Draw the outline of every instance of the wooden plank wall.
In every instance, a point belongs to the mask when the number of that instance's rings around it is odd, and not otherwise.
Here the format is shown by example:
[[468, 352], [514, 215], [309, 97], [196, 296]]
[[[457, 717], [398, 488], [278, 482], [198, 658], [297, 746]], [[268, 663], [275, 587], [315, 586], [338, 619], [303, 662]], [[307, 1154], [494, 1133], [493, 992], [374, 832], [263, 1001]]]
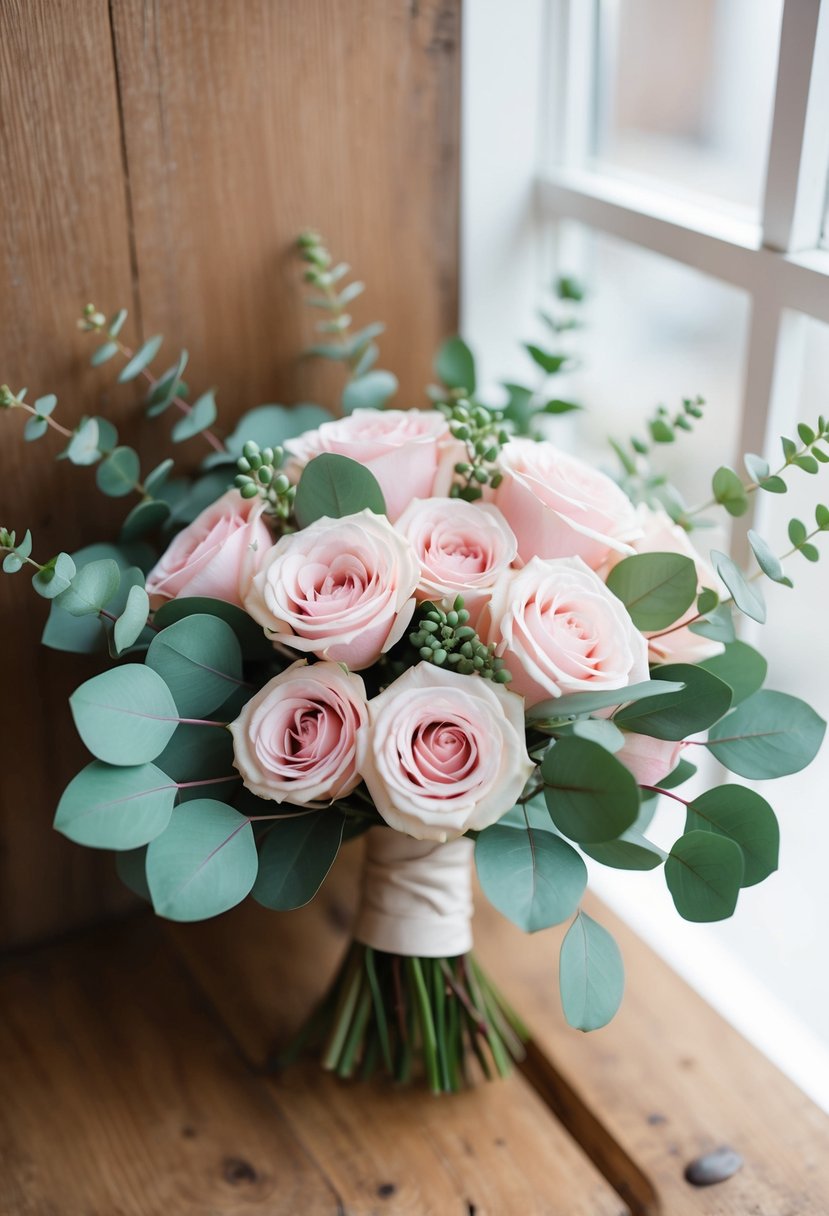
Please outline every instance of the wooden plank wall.
[[[218, 385], [222, 420], [229, 431], [235, 415], [263, 401], [334, 403], [335, 369], [316, 369], [296, 357], [311, 331], [290, 246], [299, 228], [316, 225], [370, 286], [353, 311], [358, 322], [384, 318], [383, 361], [401, 379], [401, 404], [421, 404], [436, 344], [456, 326], [460, 0], [174, 0], [3, 0], [0, 17], [0, 381], [36, 394], [57, 390], [61, 415], [71, 423], [85, 412], [106, 412], [151, 455], [167, 455], [166, 422], [141, 423], [131, 386], [113, 389], [110, 369], [89, 370], [87, 340], [73, 328], [80, 308], [89, 299], [106, 311], [129, 307], [128, 342], [162, 331], [171, 346], [188, 346], [193, 386]], [[107, 857], [73, 846], [51, 831], [50, 821], [62, 785], [83, 762], [65, 701], [71, 688], [92, 672], [91, 662], [38, 649], [45, 607], [20, 579], [0, 579], [1, 694], [0, 724], [0, 945], [17, 944], [61, 932], [120, 908], [125, 898]], [[51, 440], [22, 450], [18, 415], [0, 418], [0, 523], [33, 530], [38, 554], [110, 537], [120, 510], [100, 497], [90, 472], [54, 464]], [[177, 452], [193, 462], [202, 454], [198, 438]]]

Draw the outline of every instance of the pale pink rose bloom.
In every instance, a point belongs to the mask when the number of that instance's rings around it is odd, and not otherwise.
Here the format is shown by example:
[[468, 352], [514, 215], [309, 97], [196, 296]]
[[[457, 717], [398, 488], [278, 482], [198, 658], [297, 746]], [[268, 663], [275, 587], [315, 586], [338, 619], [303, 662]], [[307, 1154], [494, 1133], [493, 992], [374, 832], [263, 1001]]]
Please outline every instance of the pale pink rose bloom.
[[508, 690], [478, 676], [462, 675], [426, 662], [413, 667], [368, 703], [369, 721], [357, 733], [357, 766], [381, 816], [390, 827], [418, 839], [444, 842], [461, 836], [469, 829], [481, 830], [494, 823], [514, 805], [535, 767], [526, 752], [523, 701]]
[[302, 659], [271, 680], [245, 705], [239, 717], [228, 726], [233, 737], [234, 763], [247, 789], [260, 798], [306, 806], [323, 806], [351, 792], [361, 780], [356, 768], [356, 730], [367, 721], [366, 694], [362, 679], [335, 663], [323, 662], [309, 665]]
[[623, 555], [632, 553], [631, 543], [640, 532], [634, 507], [626, 495], [611, 478], [582, 461], [561, 451], [551, 443], [519, 438], [510, 441], [502, 449], [498, 460], [504, 478], [495, 492], [494, 500], [517, 537], [519, 555], [524, 562], [535, 556], [546, 558], [580, 557], [593, 569], [599, 568], [612, 550]]
[[388, 517], [395, 522], [412, 499], [448, 495], [455, 463], [466, 458], [466, 447], [452, 437], [446, 420], [438, 411], [357, 409], [350, 416], [324, 423], [317, 429], [285, 441], [284, 446], [289, 455], [285, 473], [294, 481], [313, 457], [325, 452], [346, 456], [367, 468], [377, 480], [384, 496]]
[[490, 589], [501, 572], [509, 567], [518, 552], [515, 537], [498, 509], [483, 503], [472, 504], [459, 499], [417, 499], [410, 504], [396, 523], [396, 529], [410, 541], [420, 563], [421, 573], [416, 595], [418, 599], [449, 603], [460, 593], [474, 626], [489, 595]]
[[658, 786], [663, 779], [675, 769], [683, 747], [683, 742], [665, 741], [632, 732], [624, 731], [624, 745], [614, 756], [631, 771], [638, 784], [645, 786]]
[[283, 537], [267, 554], [246, 595], [245, 609], [262, 626], [269, 637], [296, 650], [346, 664], [352, 671], [367, 668], [402, 637], [414, 611], [419, 566], [409, 541], [397, 533], [386, 518], [367, 511], [337, 519], [323, 517], [301, 531]]
[[[718, 582], [714, 572], [692, 543], [687, 532], [673, 522], [664, 510], [653, 510], [642, 504], [636, 512], [643, 535], [632, 542], [637, 553], [669, 552], [686, 556], [695, 562], [699, 590], [706, 588], [718, 590]], [[708, 639], [694, 633], [686, 627], [675, 627], [692, 620], [697, 614], [695, 601], [669, 631], [657, 636], [647, 633], [651, 663], [697, 663], [721, 653], [724, 648], [722, 643]], [[621, 559], [613, 553], [608, 562], [608, 571]]]
[[522, 570], [503, 573], [495, 585], [481, 621], [484, 640], [495, 644], [513, 678], [510, 688], [524, 696], [529, 706], [573, 692], [619, 689], [648, 679], [647, 645], [622, 604], [580, 557], [552, 560], [532, 558]]
[[273, 544], [273, 538], [262, 516], [264, 504], [260, 499], [244, 500], [236, 489], [231, 489], [200, 513], [194, 521], [178, 533], [147, 577], [146, 586], [153, 608], [172, 598], [201, 596], [219, 599], [241, 606], [252, 578], [262, 559]]

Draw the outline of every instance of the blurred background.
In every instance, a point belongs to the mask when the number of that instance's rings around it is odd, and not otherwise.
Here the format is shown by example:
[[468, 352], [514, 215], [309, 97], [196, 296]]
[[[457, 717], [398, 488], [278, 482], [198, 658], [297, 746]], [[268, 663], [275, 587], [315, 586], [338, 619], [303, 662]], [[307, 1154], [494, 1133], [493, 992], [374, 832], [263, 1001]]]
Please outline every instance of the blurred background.
[[[464, 53], [462, 215], [462, 327], [482, 361], [493, 400], [500, 381], [529, 374], [530, 360], [514, 339], [550, 340], [536, 314], [557, 274], [575, 275], [586, 287], [585, 328], [570, 344], [582, 366], [555, 381], [555, 395], [584, 403], [586, 412], [551, 422], [550, 436], [573, 450], [601, 455], [608, 434], [622, 439], [639, 432], [660, 402], [674, 410], [683, 397], [701, 394], [708, 402], [701, 424], [655, 456], [692, 504], [709, 498], [711, 473], [724, 462], [742, 471], [742, 452], [763, 451], [774, 464], [780, 450], [777, 436], [829, 409], [829, 288], [826, 231], [827, 148], [822, 93], [828, 73], [826, 29], [819, 26], [817, 3], [784, 5], [782, 0], [595, 0], [505, 5], [484, 1], [467, 5]], [[659, 871], [635, 876], [593, 866], [594, 887], [725, 1014], [829, 1109], [829, 973], [824, 963], [829, 895], [822, 868], [829, 848], [829, 746], [807, 772], [767, 784], [763, 792], [780, 815], [782, 834], [780, 870], [765, 885], [744, 891], [732, 921], [697, 927], [677, 921]], [[800, 695], [829, 714], [829, 648], [825, 633], [829, 569], [824, 563], [789, 562], [794, 592], [767, 582], [768, 622], [742, 633], [769, 658], [768, 686]], [[827, 479], [793, 475], [786, 498], [760, 494], [753, 525], [783, 553], [789, 517], [812, 518], [815, 503], [829, 497]], [[677, 810], [661, 808], [651, 834], [662, 845], [675, 839]], [[734, 553], [747, 561], [742, 519], [729, 539]], [[701, 551], [722, 543], [723, 530], [696, 534]]]

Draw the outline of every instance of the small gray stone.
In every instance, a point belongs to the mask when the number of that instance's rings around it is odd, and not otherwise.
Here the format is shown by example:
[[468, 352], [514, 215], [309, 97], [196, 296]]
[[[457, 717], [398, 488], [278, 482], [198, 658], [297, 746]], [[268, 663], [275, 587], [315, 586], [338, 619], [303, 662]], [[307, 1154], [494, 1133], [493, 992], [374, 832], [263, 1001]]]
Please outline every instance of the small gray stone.
[[723, 1146], [711, 1152], [700, 1156], [689, 1163], [684, 1172], [685, 1179], [694, 1186], [701, 1187], [720, 1183], [732, 1177], [743, 1166], [743, 1158], [736, 1152], [727, 1146]]

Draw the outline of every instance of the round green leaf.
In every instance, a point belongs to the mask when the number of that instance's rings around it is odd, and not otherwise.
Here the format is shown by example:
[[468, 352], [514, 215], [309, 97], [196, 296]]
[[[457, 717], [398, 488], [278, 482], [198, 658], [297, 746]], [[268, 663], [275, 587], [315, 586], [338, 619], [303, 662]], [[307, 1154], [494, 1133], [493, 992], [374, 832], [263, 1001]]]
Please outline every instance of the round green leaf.
[[613, 567], [607, 579], [607, 586], [624, 604], [637, 628], [644, 631], [654, 631], [666, 628], [678, 620], [695, 600], [697, 588], [697, 575], [694, 563], [689, 557], [673, 553], [642, 553], [625, 558]]
[[721, 604], [707, 611], [704, 619], [692, 622], [688, 625], [689, 631], [716, 641], [727, 643], [734, 641], [736, 637], [731, 606], [727, 604]]
[[385, 514], [386, 508], [382, 490], [371, 472], [355, 461], [337, 454], [324, 453], [311, 460], [302, 472], [297, 488], [294, 508], [299, 527], [304, 528], [321, 517], [341, 518], [368, 509], [377, 514]]
[[127, 516], [122, 525], [119, 537], [120, 543], [129, 543], [143, 538], [161, 526], [170, 514], [170, 507], [166, 502], [159, 500], [144, 500], [136, 505]]
[[707, 791], [690, 803], [687, 811], [686, 832], [698, 830], [715, 832], [734, 841], [741, 849], [744, 861], [743, 886], [751, 886], [761, 882], [777, 869], [779, 856], [779, 825], [770, 804], [753, 790], [734, 784], [727, 784]]
[[74, 464], [80, 466], [92, 465], [100, 458], [98, 421], [93, 418], [84, 418], [75, 430], [66, 448], [62, 454]]
[[711, 831], [691, 830], [676, 841], [665, 863], [665, 879], [677, 910], [684, 919], [695, 922], [709, 922], [722, 920], [731, 916], [735, 909], [744, 874], [744, 863], [741, 849], [734, 841]]
[[398, 380], [391, 372], [377, 369], [351, 380], [344, 389], [342, 399], [343, 412], [350, 413], [359, 408], [382, 408], [398, 389]]
[[665, 740], [679, 741], [708, 728], [729, 710], [732, 697], [731, 688], [716, 676], [699, 666], [687, 664], [666, 664], [653, 670], [652, 677], [685, 684], [682, 691], [658, 698], [645, 698], [621, 709], [613, 716], [616, 724], [634, 732]]
[[225, 804], [208, 799], [198, 799], [174, 809], [168, 828], [151, 842], [147, 851], [146, 870], [147, 881], [156, 913], [171, 920], [189, 922], [218, 915], [242, 901], [252, 889], [257, 875], [258, 860], [253, 832], [249, 819]]
[[145, 844], [164, 831], [170, 820], [178, 786], [161, 770], [150, 763], [131, 767], [116, 767], [96, 761], [87, 766], [69, 784], [62, 795], [54, 821], [55, 828], [74, 842], [92, 847], [127, 851]]
[[619, 948], [610, 933], [585, 913], [579, 912], [562, 942], [559, 964], [559, 981], [562, 1004], [567, 1022], [575, 1028], [584, 1031], [596, 1030], [608, 1024], [620, 1006], [624, 990], [624, 966]]
[[197, 717], [209, 714], [225, 701], [238, 686], [242, 676], [242, 657], [240, 644], [231, 626], [216, 616], [197, 614], [185, 617], [157, 633], [150, 644], [146, 657], [146, 664], [160, 675], [171, 692], [181, 717]]
[[749, 505], [748, 499], [741, 480], [737, 474], [728, 467], [722, 466], [715, 473], [712, 480], [712, 488], [715, 500], [724, 507], [731, 516], [739, 516], [745, 513]]
[[756, 650], [742, 641], [735, 641], [726, 645], [722, 653], [699, 663], [700, 666], [726, 683], [732, 690], [732, 705], [735, 706], [761, 688], [767, 673], [767, 663], [764, 657]]
[[339, 851], [345, 822], [344, 816], [333, 807], [276, 820], [269, 828], [260, 850], [258, 875], [252, 893], [255, 900], [266, 907], [275, 910], [295, 909], [309, 903], [324, 881]]
[[159, 628], [165, 628], [177, 621], [195, 614], [205, 614], [217, 617], [230, 625], [239, 640], [245, 659], [261, 659], [273, 657], [273, 645], [266, 637], [262, 628], [238, 606], [225, 601], [206, 597], [182, 597], [165, 602], [154, 614], [154, 624]]
[[67, 554], [62, 552], [33, 576], [32, 583], [35, 590], [44, 598], [53, 600], [69, 588], [77, 570], [74, 560]]
[[96, 471], [96, 483], [102, 492], [112, 497], [122, 497], [134, 491], [140, 476], [140, 464], [138, 454], [131, 447], [121, 446], [115, 448], [100, 464]]
[[587, 868], [576, 851], [559, 836], [550, 831], [541, 831], [529, 826], [518, 828], [497, 824], [481, 831], [475, 845], [475, 858], [478, 875], [485, 895], [500, 912], [526, 932], [534, 932], [562, 922], [570, 917], [578, 906], [587, 884]]
[[[83, 742], [96, 758], [115, 765], [138, 765], [154, 760], [163, 750], [175, 731], [179, 716], [173, 697], [160, 675], [144, 664], [130, 663], [107, 671], [85, 682], [70, 696], [70, 705], [75, 723]], [[200, 727], [204, 730], [215, 730], [211, 727]]]
[[194, 401], [189, 412], [176, 422], [171, 433], [171, 437], [174, 442], [182, 442], [198, 434], [209, 427], [215, 422], [217, 415], [217, 410], [214, 390], [210, 389]]
[[[195, 798], [216, 797], [219, 801], [226, 800], [237, 792], [239, 787], [221, 779], [234, 774], [232, 737], [229, 732], [182, 722], [177, 727], [172, 737], [163, 751], [156, 759], [157, 765], [175, 781], [184, 784], [179, 793], [179, 801]], [[217, 782], [208, 786], [195, 786], [187, 788], [186, 783], [213, 779]]]
[[465, 390], [467, 394], [473, 394], [476, 387], [476, 378], [474, 357], [468, 345], [457, 335], [446, 340], [439, 349], [435, 358], [434, 367], [435, 373], [447, 388]]
[[636, 821], [639, 808], [639, 791], [632, 773], [603, 747], [596, 743], [576, 737], [561, 738], [547, 753], [540, 770], [545, 784], [545, 798], [553, 821], [563, 834], [579, 842], [602, 842], [617, 838]]
[[120, 655], [137, 641], [145, 627], [150, 609], [149, 597], [142, 582], [132, 585], [129, 590], [124, 610], [118, 618], [114, 626], [114, 640], [116, 652]]
[[612, 868], [635, 871], [647, 871], [658, 867], [664, 860], [664, 852], [640, 834], [631, 829], [617, 840], [589, 845], [583, 843], [579, 846], [585, 854], [601, 864]]
[[145, 491], [150, 497], [155, 497], [157, 491], [161, 490], [174, 467], [174, 460], [171, 458], [166, 458], [147, 474], [144, 480], [144, 485]]
[[[94, 544], [78, 551], [67, 559], [71, 565], [71, 573], [94, 561], [109, 557], [116, 561], [122, 573], [120, 588], [107, 607], [108, 611], [117, 616], [124, 610], [130, 589], [134, 585], [144, 585], [144, 574], [155, 562], [156, 556], [149, 547], [140, 544], [121, 547], [110, 544]], [[64, 611], [58, 603], [53, 603], [41, 639], [44, 645], [54, 649], [75, 653], [92, 653], [107, 648], [107, 630], [101, 618], [94, 615], [75, 617]]]
[[122, 369], [118, 377], [119, 383], [124, 383], [136, 378], [152, 361], [160, 348], [163, 339], [161, 335], [156, 335], [147, 340]]
[[333, 415], [321, 406], [306, 403], [290, 407], [272, 404], [261, 405], [243, 415], [226, 441], [228, 456], [209, 457], [207, 463], [211, 464], [220, 459], [232, 460], [241, 453], [245, 442], [252, 440], [261, 447], [282, 445], [285, 440], [317, 428], [324, 423], [332, 421]]
[[107, 606], [119, 589], [121, 580], [121, 573], [118, 563], [109, 557], [89, 562], [78, 570], [73, 577], [70, 586], [57, 598], [61, 609], [73, 616], [82, 616], [99, 613], [101, 609]]
[[45, 418], [37, 416], [30, 416], [25, 423], [23, 433], [24, 441], [28, 442], [32, 442], [37, 440], [45, 435], [48, 429], [48, 424]]
[[805, 702], [788, 694], [762, 689], [751, 696], [710, 730], [707, 747], [724, 766], [741, 776], [753, 779], [769, 779], [801, 771], [813, 760], [823, 741], [826, 725], [822, 718]]

